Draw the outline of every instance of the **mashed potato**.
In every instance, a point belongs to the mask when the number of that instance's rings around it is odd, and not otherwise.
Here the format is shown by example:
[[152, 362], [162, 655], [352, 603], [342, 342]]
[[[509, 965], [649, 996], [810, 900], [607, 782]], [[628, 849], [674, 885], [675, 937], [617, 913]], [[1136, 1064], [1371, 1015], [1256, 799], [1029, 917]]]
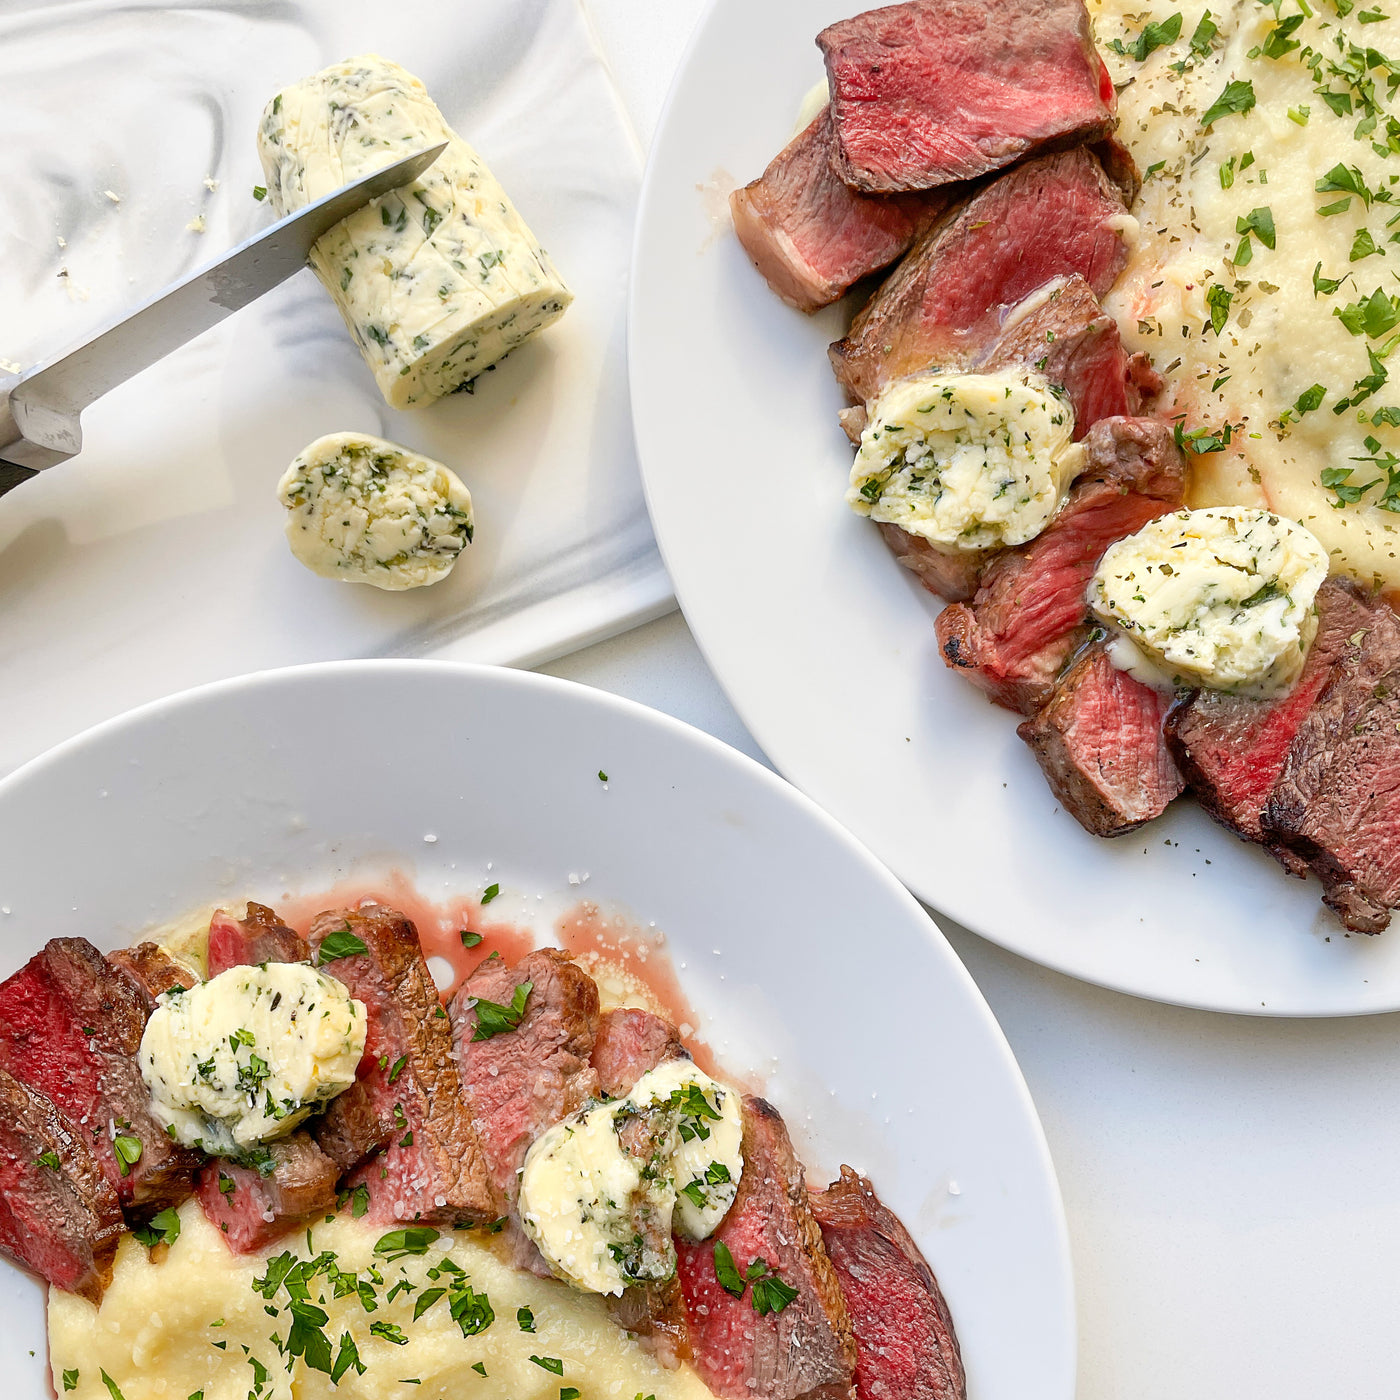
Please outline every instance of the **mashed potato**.
[[1333, 569], [1388, 588], [1400, 588], [1400, 514], [1379, 507], [1393, 479], [1392, 503], [1400, 508], [1400, 463], [1388, 459], [1400, 446], [1400, 359], [1390, 356], [1400, 310], [1390, 299], [1400, 267], [1400, 121], [1392, 129], [1388, 79], [1400, 70], [1400, 8], [1364, 0], [1271, 6], [1249, 0], [1212, 0], [1204, 27], [1205, 4], [1088, 0], [1096, 34], [1120, 93], [1120, 134], [1146, 177], [1136, 214], [1141, 228], [1127, 272], [1107, 301], [1132, 349], [1148, 351], [1169, 382], [1163, 411], [1184, 416], [1184, 429], [1199, 447], [1224, 446], [1196, 457], [1190, 505], [1262, 505], [1306, 525], [1330, 553]]
[[[205, 1400], [328, 1400], [390, 1400], [556, 1400], [564, 1386], [579, 1389], [588, 1400], [632, 1400], [637, 1394], [662, 1400], [708, 1400], [711, 1394], [688, 1366], [666, 1372], [607, 1317], [602, 1300], [512, 1268], [496, 1257], [480, 1235], [446, 1233], [422, 1254], [396, 1259], [374, 1250], [385, 1230], [345, 1215], [314, 1227], [309, 1251], [305, 1234], [291, 1236], [283, 1245], [302, 1261], [328, 1251], [336, 1269], [358, 1276], [375, 1307], [366, 1312], [360, 1290], [324, 1271], [311, 1281], [310, 1293], [328, 1317], [322, 1329], [335, 1356], [349, 1335], [364, 1371], [348, 1366], [336, 1387], [328, 1375], [282, 1354], [273, 1338], [288, 1342], [291, 1324], [287, 1288], [255, 1290], [255, 1280], [273, 1281], [266, 1256], [234, 1257], [194, 1201], [180, 1208], [181, 1233], [159, 1263], [129, 1234], [120, 1243], [113, 1281], [100, 1307], [56, 1289], [50, 1292], [49, 1319], [54, 1391], [66, 1400], [183, 1400], [201, 1391]], [[458, 1297], [470, 1286], [475, 1299], [460, 1311], [467, 1331], [481, 1324], [486, 1298], [494, 1320], [468, 1337], [450, 1312], [451, 1295], [430, 1300], [417, 1321], [413, 1315], [433, 1290], [460, 1279]], [[442, 1270], [444, 1257], [465, 1275]], [[388, 1298], [403, 1279], [412, 1286]]]

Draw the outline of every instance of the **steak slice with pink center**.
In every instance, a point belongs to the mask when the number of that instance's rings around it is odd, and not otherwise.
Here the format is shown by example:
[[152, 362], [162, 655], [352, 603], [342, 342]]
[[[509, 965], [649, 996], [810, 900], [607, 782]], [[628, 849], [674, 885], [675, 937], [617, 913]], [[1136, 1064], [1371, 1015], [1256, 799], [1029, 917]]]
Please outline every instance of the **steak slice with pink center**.
[[[125, 1210], [140, 1218], [188, 1197], [201, 1156], [173, 1143], [151, 1114], [148, 1094], [136, 1060], [147, 1017], [147, 997], [127, 975], [115, 968], [84, 938], [53, 939], [19, 971], [0, 985], [0, 1067], [50, 1100], [85, 1140]], [[113, 1143], [121, 1138], [122, 1158]]]
[[1337, 912], [1347, 929], [1376, 934], [1388, 926], [1391, 911], [1400, 901], [1400, 617], [1378, 599], [1364, 625], [1343, 641], [1327, 684], [1299, 726], [1264, 811], [1261, 825], [1266, 838], [1292, 851], [1316, 873], [1324, 887], [1323, 901]]
[[310, 1216], [320, 1216], [335, 1208], [338, 1170], [306, 1131], [298, 1131], [267, 1147], [265, 1168], [219, 1159], [203, 1168], [196, 1191], [205, 1214], [236, 1254], [258, 1251], [294, 1229]]
[[1057, 277], [1082, 276], [1097, 297], [1105, 294], [1127, 262], [1123, 230], [1124, 203], [1121, 189], [1106, 175], [1096, 155], [1083, 147], [1027, 161], [979, 190], [969, 201], [943, 215], [919, 240], [855, 320], [848, 335], [829, 348], [834, 371], [854, 402], [869, 403], [894, 379], [933, 368], [959, 373], [979, 362], [1000, 331], [1002, 307], [1016, 304]]
[[966, 1400], [966, 1379], [951, 1315], [931, 1268], [901, 1222], [879, 1201], [869, 1181], [843, 1165], [839, 1181], [812, 1196], [812, 1207], [850, 1315], [856, 1342], [856, 1400]]
[[1030, 716], [1048, 701], [1059, 672], [1084, 638], [1087, 618], [1086, 587], [1106, 548], [1181, 504], [1186, 470], [1169, 425], [1155, 419], [1115, 418], [1099, 421], [1084, 439], [1085, 467], [1060, 512], [1043, 533], [1030, 543], [1001, 552], [983, 571], [976, 596], [970, 604], [954, 603], [937, 616], [936, 629], [945, 663], [981, 687], [995, 703]]
[[1194, 796], [1213, 818], [1246, 840], [1267, 845], [1294, 874], [1306, 876], [1307, 864], [1287, 848], [1275, 848], [1262, 827], [1263, 811], [1285, 765], [1290, 748], [1309, 710], [1332, 677], [1333, 668], [1349, 638], [1369, 626], [1376, 606], [1348, 581], [1336, 577], [1325, 580], [1317, 595], [1318, 628], [1300, 679], [1286, 696], [1267, 702], [1204, 689], [1173, 706], [1166, 723], [1167, 743]]
[[1105, 837], [1122, 835], [1157, 817], [1185, 786], [1167, 748], [1161, 726], [1172, 698], [1144, 685], [1112, 664], [1102, 643], [1095, 643], [1085, 650], [1055, 686], [1050, 699], [1036, 715], [1018, 726], [1018, 734], [1032, 749], [1051, 788], [1063, 806], [1090, 833]]
[[[724, 1400], [799, 1400], [839, 1400], [852, 1395], [857, 1356], [856, 1341], [835, 1270], [824, 1248], [803, 1175], [780, 1115], [765, 1100], [744, 1098], [743, 1171], [737, 1197], [713, 1237], [700, 1243], [677, 1240], [678, 1269], [689, 1321], [695, 1369], [707, 1386]], [[715, 1248], [722, 1243], [727, 1249], [741, 1278], [762, 1263], [796, 1293], [784, 1307], [762, 1313], [755, 1308], [751, 1282], [738, 1299], [725, 1289], [716, 1270]]]
[[1114, 88], [1094, 45], [1083, 0], [912, 0], [908, 3], [871, 10], [832, 25], [818, 35], [828, 74], [838, 146], [837, 170], [848, 184], [873, 192], [918, 190], [977, 177], [1006, 166], [1039, 149], [1089, 143], [1111, 132], [1116, 105]]
[[271, 908], [249, 901], [244, 920], [234, 920], [225, 910], [218, 910], [211, 919], [208, 940], [207, 967], [210, 979], [235, 966], [256, 966], [267, 962], [289, 963], [309, 961], [310, 948], [301, 936], [285, 925]]
[[98, 1301], [110, 1278], [113, 1256], [124, 1222], [119, 1200], [90, 1142], [47, 1097], [0, 1068], [0, 1250], [59, 1289]]
[[338, 1127], [338, 1107], [349, 1094], [368, 1104], [378, 1120], [392, 1124], [393, 1136], [381, 1154], [363, 1163], [346, 1184], [368, 1187], [370, 1216], [377, 1222], [406, 1221], [440, 1224], [483, 1223], [500, 1214], [481, 1143], [462, 1094], [453, 1053], [450, 1023], [426, 964], [414, 924], [397, 910], [373, 904], [322, 913], [313, 921], [309, 940], [318, 954], [333, 933], [361, 941], [365, 950], [325, 960], [324, 969], [343, 983], [367, 1010], [366, 1049], [357, 1073], [357, 1085], [332, 1101], [323, 1119], [333, 1133]]
[[730, 194], [730, 204], [737, 237], [776, 295], [797, 309], [808, 313], [837, 300], [856, 282], [888, 266], [900, 257], [949, 200], [943, 193], [890, 197], [865, 195], [845, 185], [834, 169], [835, 142], [828, 106], [774, 158], [760, 178]]

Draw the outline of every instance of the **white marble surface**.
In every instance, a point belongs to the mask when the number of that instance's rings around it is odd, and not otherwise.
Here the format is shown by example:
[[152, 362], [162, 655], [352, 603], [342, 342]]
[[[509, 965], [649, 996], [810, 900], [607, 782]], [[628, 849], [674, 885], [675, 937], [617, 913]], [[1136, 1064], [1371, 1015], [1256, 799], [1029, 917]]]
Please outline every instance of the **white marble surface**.
[[[942, 925], [1003, 1024], [1042, 1116], [1066, 1203], [1078, 1293], [1081, 1400], [1312, 1400], [1319, 1396], [1388, 1400], [1400, 1393], [1400, 1115], [1400, 1017], [1312, 1022], [1255, 1020], [1179, 1010], [1092, 988], [1025, 962], [946, 922]], [[548, 671], [623, 694], [678, 716], [762, 760], [679, 616], [672, 616], [550, 665]]]

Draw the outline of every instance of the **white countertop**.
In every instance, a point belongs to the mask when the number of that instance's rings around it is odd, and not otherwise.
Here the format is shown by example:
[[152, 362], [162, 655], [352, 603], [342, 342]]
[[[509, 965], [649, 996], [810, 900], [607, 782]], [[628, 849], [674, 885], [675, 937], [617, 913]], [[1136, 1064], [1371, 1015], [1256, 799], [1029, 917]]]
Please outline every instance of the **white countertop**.
[[[1324, 1395], [1360, 1400], [1400, 1395], [1400, 1115], [1389, 1115], [1400, 1085], [1400, 1025], [1394, 1016], [1306, 1023], [1230, 1017], [1164, 1007], [1083, 985], [1007, 954], [953, 924], [941, 924], [984, 992], [1016, 1052], [1044, 1123], [1067, 1205], [1078, 1292], [1081, 1400], [1299, 1400]], [[670, 713], [763, 760], [678, 616], [670, 616], [547, 667], [551, 673], [607, 689]], [[643, 146], [654, 131], [670, 76], [703, 5], [696, 0], [583, 0]]]

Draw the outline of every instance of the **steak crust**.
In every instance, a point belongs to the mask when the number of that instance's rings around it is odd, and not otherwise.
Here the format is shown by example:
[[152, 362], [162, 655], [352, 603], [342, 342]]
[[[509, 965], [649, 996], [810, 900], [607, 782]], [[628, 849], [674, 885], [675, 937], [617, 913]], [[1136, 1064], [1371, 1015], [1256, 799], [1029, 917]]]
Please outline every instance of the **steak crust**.
[[[367, 1006], [366, 1050], [357, 1072], [358, 1093], [368, 1097], [379, 1119], [392, 1121], [395, 1135], [381, 1155], [364, 1163], [346, 1183], [351, 1189], [364, 1184], [369, 1190], [371, 1217], [379, 1222], [482, 1223], [500, 1214], [478, 1133], [462, 1095], [453, 1054], [450, 1025], [426, 964], [414, 924], [397, 910], [373, 904], [321, 913], [312, 923], [309, 942], [317, 950], [330, 933], [347, 930], [364, 943], [367, 951], [329, 960], [323, 966]], [[332, 1132], [346, 1128], [344, 1113], [354, 1110], [356, 1100], [338, 1113], [344, 1094], [333, 1100], [323, 1119]]]
[[339, 1174], [335, 1164], [320, 1150], [309, 1133], [301, 1129], [268, 1146], [269, 1170], [265, 1173], [256, 1167], [219, 1159], [209, 1163], [200, 1174], [196, 1192], [208, 1220], [219, 1229], [231, 1250], [240, 1254], [258, 1251], [296, 1228], [310, 1216], [325, 1214], [336, 1205], [336, 1184]]
[[249, 901], [244, 920], [235, 920], [223, 910], [217, 911], [211, 920], [208, 939], [207, 968], [210, 979], [235, 966], [254, 966], [268, 962], [291, 963], [308, 961], [312, 953], [305, 939], [285, 925], [270, 907]]
[[[744, 1098], [743, 1173], [735, 1201], [711, 1239], [699, 1243], [677, 1240], [678, 1271], [689, 1317], [695, 1369], [708, 1387], [726, 1400], [749, 1400], [758, 1395], [774, 1400], [840, 1400], [852, 1396], [857, 1358], [856, 1340], [837, 1276], [823, 1245], [802, 1172], [781, 1117], [771, 1105], [756, 1096]], [[786, 1309], [760, 1316], [748, 1295], [738, 1300], [720, 1287], [713, 1260], [716, 1242], [727, 1245], [741, 1276], [758, 1257], [798, 1292]]]
[[840, 1178], [824, 1191], [813, 1193], [812, 1206], [851, 1317], [857, 1352], [855, 1384], [857, 1400], [967, 1400], [965, 1373], [951, 1315], [931, 1268], [901, 1222], [879, 1201], [869, 1180], [843, 1165]]
[[148, 1017], [155, 1006], [157, 997], [175, 987], [187, 989], [193, 986], [197, 979], [190, 969], [170, 956], [155, 942], [143, 942], [131, 948], [118, 950], [107, 955], [107, 962], [130, 980], [144, 1003]]

